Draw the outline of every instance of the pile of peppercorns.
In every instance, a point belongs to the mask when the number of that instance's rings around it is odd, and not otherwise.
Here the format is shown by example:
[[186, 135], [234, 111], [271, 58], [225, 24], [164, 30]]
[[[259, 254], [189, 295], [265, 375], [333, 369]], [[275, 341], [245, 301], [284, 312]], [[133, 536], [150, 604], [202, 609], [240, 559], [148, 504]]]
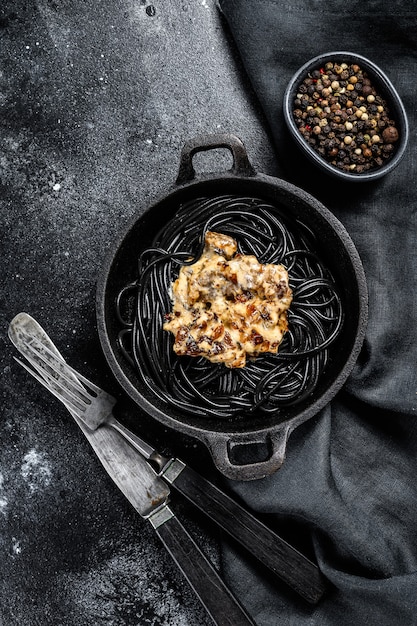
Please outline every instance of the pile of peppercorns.
[[358, 64], [336, 63], [328, 62], [324, 67], [310, 72], [298, 88], [294, 102], [293, 116], [299, 131], [310, 146], [329, 163], [346, 172], [359, 174], [382, 166], [395, 153], [395, 144], [400, 137], [394, 120], [390, 118], [390, 113], [386, 102], [377, 92], [366, 72]]

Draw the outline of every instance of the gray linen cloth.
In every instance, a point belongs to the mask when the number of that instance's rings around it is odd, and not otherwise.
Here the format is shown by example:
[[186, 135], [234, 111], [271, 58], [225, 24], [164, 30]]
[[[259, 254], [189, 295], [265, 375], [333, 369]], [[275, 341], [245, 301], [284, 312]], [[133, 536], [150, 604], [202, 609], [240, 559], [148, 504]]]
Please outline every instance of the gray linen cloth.
[[[369, 322], [362, 353], [345, 387], [325, 410], [296, 430], [290, 438], [284, 467], [266, 480], [231, 485], [237, 493], [273, 527], [312, 552], [333, 587], [317, 607], [308, 606], [265, 573], [250, 565], [227, 545], [224, 550], [224, 569], [232, 587], [236, 590], [260, 626], [274, 626], [278, 624], [408, 626], [417, 624], [417, 271], [416, 101], [417, 9], [413, 2], [373, 2], [295, 0], [289, 3], [274, 0], [221, 0], [220, 6], [261, 105], [275, 143], [279, 175], [314, 194], [341, 220], [354, 240], [363, 262], [369, 290]], [[393, 172], [378, 182], [349, 185], [325, 178], [314, 167], [302, 162], [287, 134], [282, 115], [282, 100], [286, 84], [296, 69], [313, 56], [334, 50], [348, 50], [370, 58], [387, 73], [403, 100], [410, 122], [410, 141], [405, 158]]]

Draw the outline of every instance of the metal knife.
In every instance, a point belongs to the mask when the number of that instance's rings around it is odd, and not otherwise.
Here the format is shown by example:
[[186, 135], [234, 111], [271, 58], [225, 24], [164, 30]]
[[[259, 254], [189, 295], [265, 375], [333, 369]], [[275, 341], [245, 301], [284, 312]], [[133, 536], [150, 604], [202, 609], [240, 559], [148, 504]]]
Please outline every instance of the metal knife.
[[[117, 429], [142, 456], [158, 469], [159, 476], [165, 480], [236, 540], [263, 564], [301, 596], [310, 603], [317, 604], [328, 589], [329, 583], [320, 570], [314, 563], [279, 536], [247, 510], [210, 481], [195, 471], [178, 458], [168, 458], [159, 453], [150, 445], [117, 421]], [[91, 428], [95, 428], [86, 418], [84, 423]], [[116, 427], [112, 419], [112, 426]]]
[[169, 507], [168, 502], [170, 490], [167, 484], [161, 480], [153, 469], [124, 439], [119, 433], [106, 426], [91, 432], [78, 417], [72, 415], [89, 442], [110, 477], [139, 514], [150, 522], [159, 537], [181, 570], [214, 623], [219, 626], [255, 626], [253, 621], [225, 584], [215, 569]]

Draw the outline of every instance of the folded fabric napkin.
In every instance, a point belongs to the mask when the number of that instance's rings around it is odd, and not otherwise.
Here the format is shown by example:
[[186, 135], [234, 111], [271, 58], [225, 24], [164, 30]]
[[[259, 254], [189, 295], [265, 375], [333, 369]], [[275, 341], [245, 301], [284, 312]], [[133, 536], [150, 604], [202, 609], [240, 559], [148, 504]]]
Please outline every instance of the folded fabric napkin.
[[[417, 245], [416, 124], [415, 87], [417, 44], [417, 7], [411, 2], [337, 0], [327, 4], [318, 0], [294, 0], [288, 3], [277, 0], [220, 0], [220, 5], [267, 120], [274, 141], [280, 176], [314, 194], [342, 221], [353, 239], [363, 260], [369, 291], [369, 321], [363, 351], [345, 387], [325, 410], [296, 430], [290, 438], [284, 465], [275, 475], [260, 481], [233, 484], [233, 488], [252, 508], [265, 514], [268, 523], [278, 529], [293, 529], [295, 538], [311, 546], [319, 565], [334, 586], [317, 607], [308, 606], [225, 547], [224, 568], [230, 583], [240, 596], [259, 626], [283, 624], [409, 626], [417, 624]], [[310, 164], [303, 164], [284, 127], [282, 102], [285, 86], [296, 69], [313, 56], [334, 50], [347, 50], [368, 57], [387, 73], [403, 100], [409, 118], [410, 140], [405, 158], [393, 172], [378, 182], [351, 185], [329, 180]]]

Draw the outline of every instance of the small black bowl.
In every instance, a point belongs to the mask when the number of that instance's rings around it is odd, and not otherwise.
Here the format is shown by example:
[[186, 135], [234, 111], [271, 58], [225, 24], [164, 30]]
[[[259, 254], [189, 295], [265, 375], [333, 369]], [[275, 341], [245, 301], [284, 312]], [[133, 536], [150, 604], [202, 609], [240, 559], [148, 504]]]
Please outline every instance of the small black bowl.
[[[284, 118], [292, 136], [303, 153], [317, 166], [324, 172], [342, 180], [353, 182], [368, 182], [382, 177], [393, 170], [397, 166], [404, 154], [408, 140], [409, 131], [406, 113], [400, 97], [389, 79], [379, 67], [369, 60], [362, 56], [351, 52], [339, 51], [319, 55], [305, 63], [294, 75], [290, 81], [285, 91], [283, 107], [284, 111]], [[310, 73], [324, 67], [329, 62], [338, 63], [357, 64], [367, 75], [378, 94], [385, 100], [390, 113], [390, 118], [394, 121], [400, 137], [394, 144], [394, 151], [391, 157], [385, 160], [383, 164], [362, 172], [346, 171], [335, 165], [319, 154], [304, 138], [295, 122], [293, 115], [294, 101], [301, 85], [304, 80]]]

